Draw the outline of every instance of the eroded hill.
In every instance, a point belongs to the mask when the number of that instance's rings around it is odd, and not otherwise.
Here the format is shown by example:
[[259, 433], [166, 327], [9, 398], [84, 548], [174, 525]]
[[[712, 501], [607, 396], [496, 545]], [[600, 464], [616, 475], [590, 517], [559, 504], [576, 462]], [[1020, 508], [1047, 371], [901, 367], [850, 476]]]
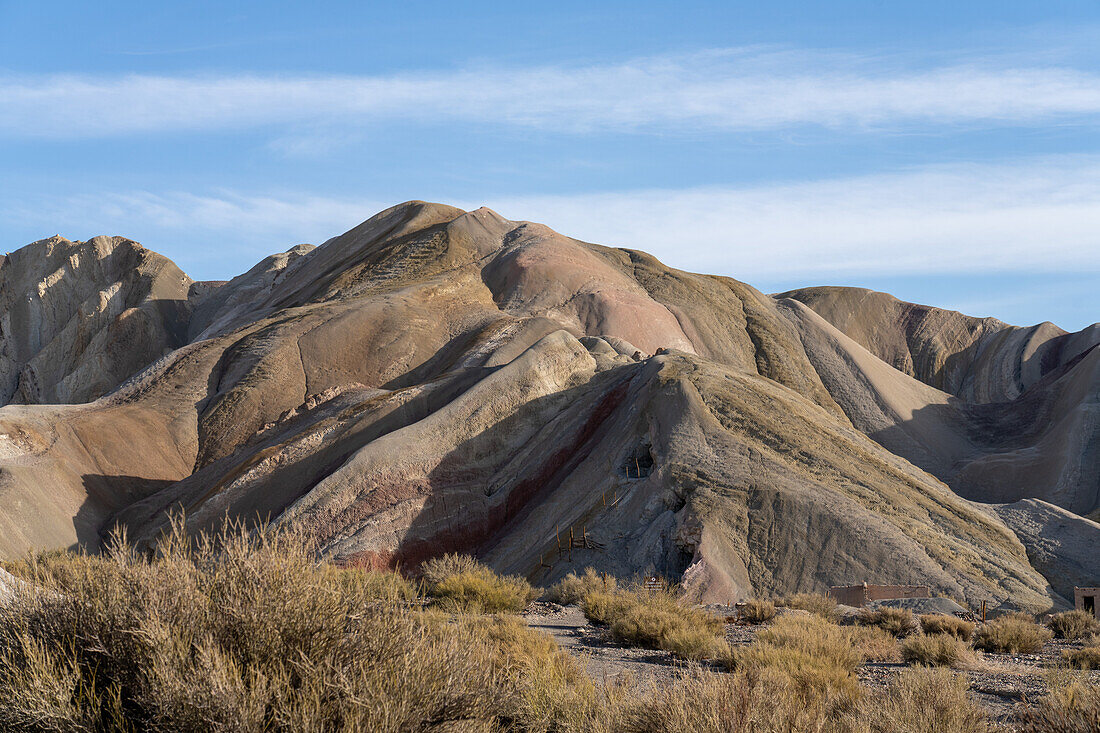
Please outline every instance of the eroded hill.
[[[0, 553], [13, 555], [34, 547], [97, 546], [106, 530], [119, 523], [139, 542], [155, 543], [170, 511], [184, 509], [189, 526], [203, 529], [231, 515], [299, 523], [315, 534], [325, 555], [345, 563], [412, 566], [442, 551], [474, 552], [498, 568], [547, 582], [588, 564], [621, 576], [650, 571], [681, 579], [708, 600], [814, 589], [857, 581], [922, 583], [971, 602], [990, 600], [1039, 610], [1065, 602], [1042, 573], [1100, 573], [1089, 561], [1058, 564], [1059, 549], [1047, 547], [1041, 568], [1029, 561], [1030, 533], [1012, 530], [987, 503], [1039, 498], [1082, 516], [1097, 510], [1097, 354], [1069, 338], [1036, 376], [996, 386], [960, 354], [1009, 328], [995, 322], [925, 318], [913, 334], [864, 298], [842, 307], [797, 293], [771, 297], [733, 279], [674, 271], [644, 253], [582, 243], [534, 223], [506, 221], [494, 212], [412, 202], [394, 207], [314, 249], [301, 245], [226, 283], [191, 284], [180, 272], [174, 299], [155, 280], [94, 271], [85, 289], [92, 293], [115, 287], [131, 308], [162, 314], [162, 326], [118, 349], [108, 322], [98, 348], [58, 346], [95, 357], [104, 374], [97, 392], [73, 393], [73, 367], [48, 373], [39, 388], [77, 405], [10, 405], [0, 411]], [[100, 398], [135, 370], [120, 354], [140, 353], [146, 368]], [[974, 398], [967, 383], [1006, 398], [1018, 387], [1010, 403]], [[0, 268], [1, 298], [15, 282], [7, 262]], [[29, 336], [4, 328], [5, 343], [24, 344]], [[43, 242], [21, 250], [29, 261]]]

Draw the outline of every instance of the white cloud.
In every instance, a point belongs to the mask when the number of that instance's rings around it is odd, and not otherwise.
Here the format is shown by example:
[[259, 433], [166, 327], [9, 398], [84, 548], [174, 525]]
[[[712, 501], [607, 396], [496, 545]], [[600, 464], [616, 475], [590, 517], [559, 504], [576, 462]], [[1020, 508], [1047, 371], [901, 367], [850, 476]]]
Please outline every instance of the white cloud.
[[377, 76], [95, 76], [63, 75], [0, 77], [0, 135], [15, 137], [77, 138], [131, 134], [246, 129], [303, 125], [345, 126], [374, 121], [408, 121], [424, 123], [476, 122], [568, 131], [651, 129], [759, 130], [807, 124], [835, 128], [888, 127], [926, 123], [1025, 122], [1055, 118], [1093, 118], [1100, 113], [1100, 74], [1073, 68], [1041, 65], [1017, 66], [995, 58], [954, 59], [945, 67], [904, 66], [894, 59], [828, 53], [783, 51], [749, 48], [671, 57], [650, 57], [620, 64], [424, 72]]
[[[567, 235], [604, 244], [645, 250], [678, 268], [729, 275], [745, 281], [786, 280], [822, 283], [851, 276], [988, 273], [1100, 272], [1100, 159], [1045, 158], [998, 165], [936, 166], [892, 173], [778, 185], [625, 191], [548, 196], [491, 197], [474, 201], [447, 201], [468, 209], [485, 204], [509, 218], [540, 221]], [[365, 197], [326, 197], [290, 194], [263, 195], [217, 192], [204, 196], [187, 193], [92, 194], [52, 201], [9, 202], [0, 212], [9, 223], [46, 234], [59, 230], [71, 237], [108, 232], [129, 234], [156, 250], [160, 239], [216, 243], [224, 262], [233, 247], [247, 246], [259, 256], [304, 241], [317, 243], [347, 229], [390, 204]], [[164, 250], [167, 255], [179, 259], [182, 253]]]

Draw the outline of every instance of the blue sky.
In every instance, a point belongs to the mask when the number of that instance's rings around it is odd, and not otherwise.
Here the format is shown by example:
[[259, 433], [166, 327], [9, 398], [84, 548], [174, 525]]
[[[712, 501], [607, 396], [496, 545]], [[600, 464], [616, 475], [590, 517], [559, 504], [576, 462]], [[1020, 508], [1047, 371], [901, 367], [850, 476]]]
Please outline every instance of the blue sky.
[[918, 301], [1025, 325], [1047, 320], [1074, 330], [1100, 318], [1100, 3], [976, 2], [390, 3], [33, 3], [0, 1], [0, 247], [10, 250], [57, 232], [76, 240], [104, 233], [126, 235], [174, 259], [195, 279], [227, 279], [266, 255], [304, 241], [319, 243], [392, 204], [415, 198], [494, 208], [508, 218], [540, 221], [577, 238], [650, 251], [674, 267], [731, 275], [770, 292], [817, 284], [860, 285]]

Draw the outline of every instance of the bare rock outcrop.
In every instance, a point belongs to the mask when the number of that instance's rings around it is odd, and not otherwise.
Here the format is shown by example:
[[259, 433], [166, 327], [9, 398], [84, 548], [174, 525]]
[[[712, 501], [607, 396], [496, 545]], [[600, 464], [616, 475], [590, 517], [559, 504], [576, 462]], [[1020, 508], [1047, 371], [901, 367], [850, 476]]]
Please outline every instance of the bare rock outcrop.
[[1063, 367], [1100, 342], [1100, 323], [1076, 333], [1068, 333], [1049, 322], [1026, 328], [1012, 326], [992, 318], [974, 318], [957, 312], [901, 301], [887, 294], [859, 288], [841, 287], [817, 287], [791, 291], [774, 297], [793, 299], [804, 303], [845, 334], [894, 368], [929, 385], [973, 403], [995, 403], [1015, 400], [1048, 374]]
[[187, 295], [191, 280], [167, 259], [122, 237], [97, 237], [86, 242], [73, 242], [57, 236], [27, 246], [0, 259], [0, 404], [78, 403], [90, 401], [110, 391], [136, 372], [185, 342], [189, 313]]

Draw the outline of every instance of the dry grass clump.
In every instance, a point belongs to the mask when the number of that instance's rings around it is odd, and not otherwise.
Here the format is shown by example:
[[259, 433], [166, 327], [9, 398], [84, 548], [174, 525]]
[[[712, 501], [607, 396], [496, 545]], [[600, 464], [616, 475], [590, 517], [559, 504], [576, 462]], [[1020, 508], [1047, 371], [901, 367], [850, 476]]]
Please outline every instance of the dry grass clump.
[[817, 593], [799, 593], [784, 597], [779, 605], [789, 608], [804, 610], [829, 620], [835, 617], [837, 604], [835, 600], [825, 595]]
[[583, 598], [582, 607], [587, 617], [595, 622], [607, 625], [613, 638], [627, 644], [669, 651], [687, 659], [704, 659], [714, 655], [723, 629], [723, 622], [705, 611], [680, 602], [671, 590], [650, 590], [636, 588], [628, 590], [592, 591]]
[[618, 731], [625, 733], [686, 733], [750, 731], [756, 733], [837, 730], [836, 724], [851, 706], [850, 702], [821, 694], [803, 686], [781, 672], [765, 669], [728, 674], [694, 670], [672, 685], [657, 689], [648, 699], [635, 701], [624, 707]]
[[975, 624], [957, 617], [945, 614], [927, 614], [919, 617], [921, 627], [925, 634], [948, 634], [964, 641], [969, 641], [975, 629]]
[[1082, 677], [1062, 682], [1053, 686], [1050, 693], [1042, 698], [1035, 704], [1026, 706], [1021, 713], [1021, 730], [1025, 733], [1094, 733], [1100, 729], [1100, 686]]
[[435, 604], [443, 610], [483, 613], [519, 612], [525, 608], [528, 602], [537, 597], [537, 593], [526, 579], [516, 576], [502, 576], [469, 556], [455, 555], [446, 555], [426, 562], [421, 570], [428, 592], [435, 600]]
[[847, 631], [818, 617], [789, 617], [781, 617], [758, 634], [755, 641], [747, 647], [731, 649], [726, 663], [732, 670], [750, 675], [782, 675], [798, 690], [803, 698], [827, 701], [830, 708], [850, 706], [859, 698], [858, 684], [854, 672], [862, 661], [862, 656], [854, 647]]
[[1052, 631], [1035, 623], [1029, 615], [1020, 613], [1013, 613], [1001, 616], [978, 627], [974, 637], [974, 647], [984, 651], [998, 653], [1037, 653], [1052, 636]]
[[896, 637], [906, 636], [917, 627], [916, 621], [912, 612], [906, 609], [883, 607], [875, 610], [863, 609], [856, 619], [857, 624], [865, 626], [874, 626], [880, 628]]
[[853, 646], [860, 655], [864, 661], [868, 661], [894, 663], [902, 661], [898, 641], [896, 637], [882, 629], [872, 626], [853, 626], [845, 629]]
[[1079, 649], [1062, 650], [1062, 654], [1063, 660], [1070, 666], [1078, 669], [1089, 670], [1093, 670], [1100, 669], [1100, 646], [1092, 646]]
[[1100, 633], [1100, 623], [1092, 614], [1079, 610], [1073, 610], [1057, 614], [1050, 619], [1048, 626], [1057, 638], [1072, 640], [1084, 638], [1096, 633]]
[[609, 592], [617, 589], [617, 582], [614, 576], [599, 573], [594, 569], [589, 567], [579, 576], [571, 572], [544, 592], [544, 597], [548, 600], [564, 605], [577, 604], [581, 602], [588, 593], [596, 591]]
[[913, 668], [904, 670], [884, 690], [871, 693], [861, 703], [856, 712], [845, 721], [844, 730], [854, 733], [896, 733], [900, 731], [939, 733], [986, 733], [994, 729], [985, 711], [980, 704], [967, 697], [967, 676], [942, 669]]
[[759, 624], [769, 621], [775, 617], [776, 613], [776, 609], [775, 605], [772, 601], [759, 599], [749, 599], [741, 609], [740, 620], [753, 624]]
[[392, 731], [418, 729], [454, 722], [485, 729], [516, 717], [523, 705], [522, 690], [501, 672], [499, 653], [489, 638], [461, 627], [443, 626], [406, 607], [385, 602], [401, 585], [394, 579], [338, 572], [317, 563], [307, 541], [289, 532], [229, 528], [215, 539], [188, 540], [178, 525], [152, 558], [141, 556], [121, 543], [104, 556], [64, 555], [29, 560], [19, 573], [47, 592], [21, 598], [0, 612], [0, 730], [303, 730]]
[[905, 662], [909, 664], [929, 666], [956, 667], [971, 660], [972, 654], [969, 644], [965, 641], [946, 632], [921, 635], [913, 635], [905, 639], [901, 644], [901, 655]]

